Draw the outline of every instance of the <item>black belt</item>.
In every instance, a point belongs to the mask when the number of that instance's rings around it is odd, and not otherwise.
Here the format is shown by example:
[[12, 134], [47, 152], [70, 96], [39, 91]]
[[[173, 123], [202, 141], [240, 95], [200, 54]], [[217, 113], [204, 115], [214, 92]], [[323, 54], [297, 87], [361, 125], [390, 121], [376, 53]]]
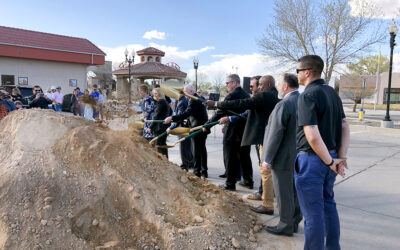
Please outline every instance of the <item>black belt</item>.
[[[314, 154], [315, 156], [315, 152], [313, 151], [308, 152], [306, 151], [299, 151], [300, 154]], [[327, 151], [331, 154], [335, 154], [338, 152], [334, 149], [332, 150]]]

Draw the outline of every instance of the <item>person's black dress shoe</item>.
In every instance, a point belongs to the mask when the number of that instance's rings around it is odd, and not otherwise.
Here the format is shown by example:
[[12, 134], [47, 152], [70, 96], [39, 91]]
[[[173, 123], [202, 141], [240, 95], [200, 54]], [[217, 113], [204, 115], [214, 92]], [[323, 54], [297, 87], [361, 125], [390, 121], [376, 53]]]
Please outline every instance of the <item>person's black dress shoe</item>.
[[302, 221], [303, 218], [304, 217], [300, 216], [294, 219], [294, 224], [293, 229], [294, 227], [294, 233], [298, 233], [298, 226], [301, 221]]
[[246, 184], [242, 181], [241, 180], [238, 184], [241, 186], [245, 187], [249, 189], [253, 189], [253, 184]]
[[280, 230], [275, 226], [267, 226], [266, 225], [265, 230], [268, 232], [275, 235], [279, 235], [292, 236], [293, 234], [294, 233], [287, 230]]
[[226, 178], [227, 176], [225, 172], [224, 174], [220, 175], [219, 174], [219, 178]]
[[293, 229], [294, 233], [298, 233], [298, 223], [294, 223], [294, 228], [293, 226], [294, 230]]
[[232, 191], [236, 191], [236, 187], [234, 186], [228, 186], [225, 184], [220, 184], [219, 187], [226, 190]]
[[274, 214], [274, 210], [273, 209], [269, 209], [265, 207], [262, 205], [261, 205], [257, 207], [250, 207], [250, 211], [251, 210], [257, 213], [263, 214], [272, 215]]

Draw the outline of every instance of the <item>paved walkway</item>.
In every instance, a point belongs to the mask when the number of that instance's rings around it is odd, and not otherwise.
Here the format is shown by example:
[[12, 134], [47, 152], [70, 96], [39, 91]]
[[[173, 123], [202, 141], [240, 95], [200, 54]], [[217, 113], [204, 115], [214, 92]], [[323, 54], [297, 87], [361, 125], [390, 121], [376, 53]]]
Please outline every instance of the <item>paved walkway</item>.
[[[361, 249], [366, 250], [371, 249], [400, 249], [400, 131], [396, 129], [385, 129], [365, 126], [351, 125], [351, 144], [348, 156], [349, 169], [345, 179], [338, 177], [336, 182], [335, 193], [341, 224], [341, 243], [342, 249]], [[216, 126], [208, 137], [207, 142], [209, 174], [209, 181], [215, 184], [223, 183], [224, 179], [219, 179], [218, 175], [224, 172], [222, 153], [222, 135], [220, 126]], [[299, 233], [291, 237], [280, 237], [263, 232], [257, 235], [258, 241], [260, 245], [259, 249], [302, 249], [304, 238], [303, 224], [300, 224]], [[255, 185], [258, 186], [260, 177], [257, 165], [257, 157], [253, 147], [251, 153], [253, 164]], [[179, 147], [169, 149], [170, 161], [180, 165]], [[278, 222], [277, 211], [274, 216], [263, 215], [259, 218], [267, 225], [274, 225]], [[245, 195], [257, 191], [243, 188], [237, 185], [239, 195]], [[171, 137], [167, 143], [172, 143], [176, 139]], [[261, 202], [252, 202], [257, 205]]]

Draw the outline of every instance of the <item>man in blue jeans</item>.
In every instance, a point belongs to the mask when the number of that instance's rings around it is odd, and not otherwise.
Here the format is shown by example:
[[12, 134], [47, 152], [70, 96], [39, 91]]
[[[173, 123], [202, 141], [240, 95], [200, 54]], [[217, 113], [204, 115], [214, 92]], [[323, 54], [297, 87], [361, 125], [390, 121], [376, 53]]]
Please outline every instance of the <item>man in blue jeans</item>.
[[346, 121], [341, 100], [333, 88], [326, 84], [321, 76], [324, 66], [323, 60], [319, 56], [313, 55], [308, 55], [299, 59], [296, 71], [299, 83], [305, 86], [305, 91], [298, 97], [298, 106], [296, 139], [297, 155], [295, 167], [295, 183], [301, 210], [304, 216], [304, 221], [305, 240], [304, 249], [320, 250], [327, 249], [340, 249], [339, 241], [340, 237], [340, 224], [335, 202], [333, 188], [337, 173], [344, 178], [344, 168], [347, 168], [346, 156], [349, 144], [350, 133], [349, 126]]

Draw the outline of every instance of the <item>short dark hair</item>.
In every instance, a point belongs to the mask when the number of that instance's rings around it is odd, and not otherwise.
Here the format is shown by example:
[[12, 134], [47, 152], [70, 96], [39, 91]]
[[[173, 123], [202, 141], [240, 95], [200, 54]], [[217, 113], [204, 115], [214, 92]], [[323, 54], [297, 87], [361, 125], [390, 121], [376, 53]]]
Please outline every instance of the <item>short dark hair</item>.
[[299, 85], [297, 76], [293, 74], [287, 73], [286, 72], [283, 76], [284, 83], [285, 81], [289, 87], [292, 88], [299, 88]]
[[37, 88], [41, 89], [42, 88], [38, 85], [34, 85], [33, 88]]
[[300, 64], [301, 62], [302, 67], [309, 69], [313, 72], [313, 75], [321, 75], [324, 67], [324, 63], [321, 57], [317, 55], [308, 55], [301, 57], [298, 61]]
[[233, 81], [237, 83], [238, 84], [240, 84], [240, 77], [236, 74], [231, 74], [226, 77], [232, 80], [230, 81]]
[[256, 76], [254, 76], [250, 78], [250, 81], [255, 80], [256, 80], [256, 84], [257, 88], [259, 85], [259, 81], [262, 76], [258, 75]]

